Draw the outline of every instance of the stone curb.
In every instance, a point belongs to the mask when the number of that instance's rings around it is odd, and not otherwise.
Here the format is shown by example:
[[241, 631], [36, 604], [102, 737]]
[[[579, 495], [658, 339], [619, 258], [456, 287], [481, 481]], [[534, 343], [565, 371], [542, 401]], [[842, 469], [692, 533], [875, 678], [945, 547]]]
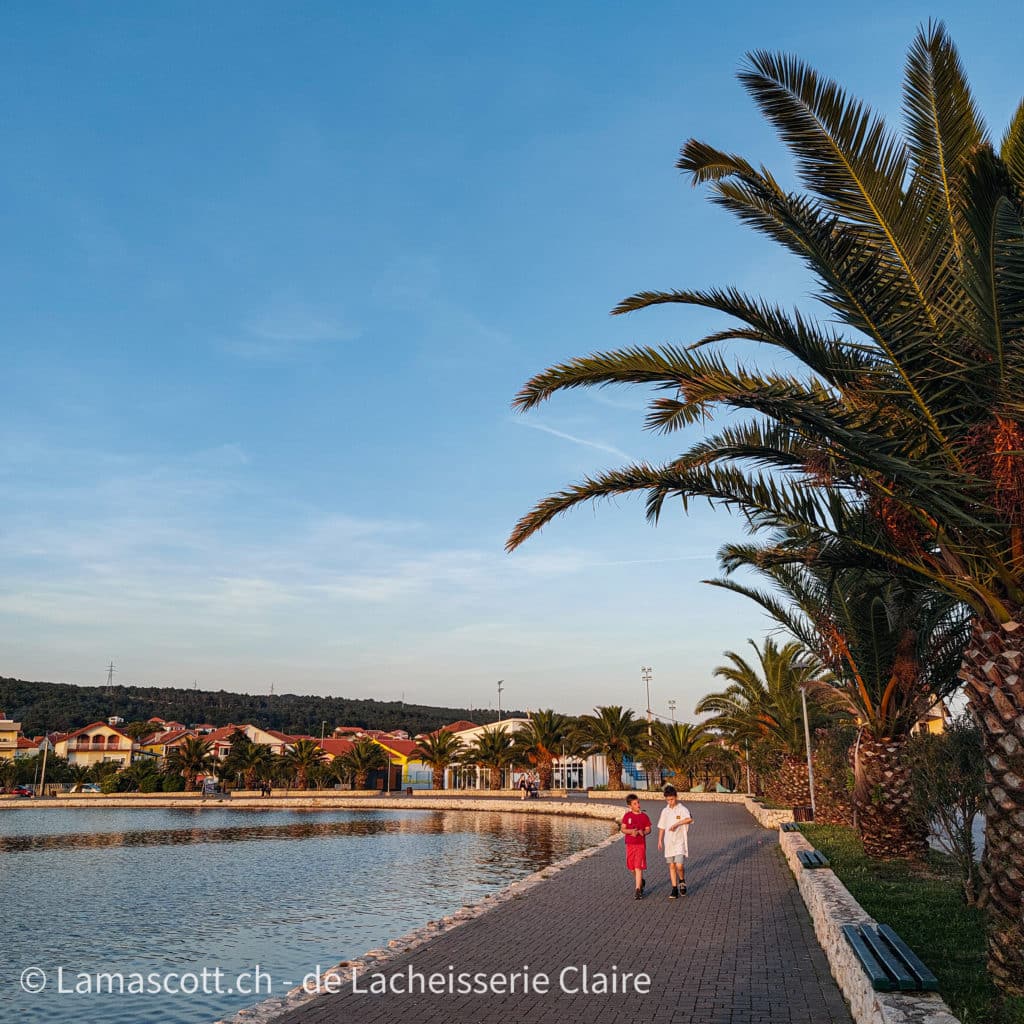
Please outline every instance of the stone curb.
[[116, 796], [93, 796], [71, 799], [20, 800], [9, 804], [8, 808], [24, 807], [30, 809], [78, 809], [101, 808], [228, 810], [232, 809], [287, 810], [382, 809], [424, 810], [435, 809], [519, 811], [523, 813], [564, 814], [585, 817], [607, 817], [608, 807], [589, 805], [584, 801], [568, 801], [560, 798], [531, 800], [522, 800], [516, 796], [489, 799], [432, 797], [413, 800], [407, 797], [355, 797], [351, 795], [259, 798], [237, 797], [221, 800], [124, 794]]
[[[425, 945], [442, 933], [446, 933], [484, 915], [503, 903], [520, 898], [528, 891], [559, 872], [595, 854], [622, 838], [620, 834], [614, 834], [597, 844], [543, 868], [472, 905], [467, 905], [455, 912], [389, 941], [387, 946], [370, 950], [357, 959], [343, 961], [319, 975], [317, 989], [311, 992], [298, 985], [283, 996], [271, 998], [239, 1011], [232, 1016], [220, 1019], [213, 1024], [267, 1024], [330, 991], [342, 991], [356, 972], [364, 973], [367, 968], [378, 968], [395, 958]], [[593, 813], [578, 816], [618, 821], [619, 811], [606, 807], [589, 808]], [[540, 813], [566, 813], [565, 804]], [[488, 811], [519, 808], [495, 808], [490, 804]], [[520, 801], [507, 801], [516, 806]]]
[[780, 844], [811, 918], [818, 940], [828, 959], [832, 974], [848, 1002], [856, 1024], [961, 1024], [938, 993], [908, 993], [876, 992], [842, 933], [842, 924], [876, 924], [831, 870], [822, 868], [811, 870], [804, 869], [797, 858], [797, 851], [814, 849], [800, 832], [786, 833], [779, 829]]

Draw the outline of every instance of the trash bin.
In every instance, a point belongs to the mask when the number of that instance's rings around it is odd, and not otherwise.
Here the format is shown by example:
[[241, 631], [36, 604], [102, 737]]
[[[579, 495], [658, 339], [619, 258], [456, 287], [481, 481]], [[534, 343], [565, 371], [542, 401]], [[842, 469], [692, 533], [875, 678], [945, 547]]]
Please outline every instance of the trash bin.
[[793, 808], [793, 817], [795, 822], [812, 822], [814, 817], [812, 808], [809, 806], [797, 806]]
[[412, 796], [413, 792], [413, 788], [411, 786], [407, 786], [409, 787], [406, 787], [406, 795], [408, 796]]

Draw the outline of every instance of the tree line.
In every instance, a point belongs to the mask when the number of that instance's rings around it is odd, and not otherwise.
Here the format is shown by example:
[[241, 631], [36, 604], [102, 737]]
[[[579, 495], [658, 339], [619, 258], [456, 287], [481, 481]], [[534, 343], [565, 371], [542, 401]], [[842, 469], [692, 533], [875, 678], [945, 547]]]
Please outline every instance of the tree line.
[[[21, 722], [24, 734], [31, 736], [54, 731], [68, 732], [115, 715], [130, 723], [156, 716], [185, 724], [206, 723], [217, 725], [248, 723], [293, 734], [320, 735], [322, 723], [327, 721], [329, 730], [340, 724], [387, 731], [403, 729], [414, 735], [460, 720], [472, 720], [482, 725], [497, 719], [497, 713], [491, 710], [444, 707], [366, 699], [289, 694], [259, 695], [171, 687], [115, 686], [89, 686], [0, 678], [0, 706], [10, 718]], [[522, 713], [506, 711], [506, 717]]]

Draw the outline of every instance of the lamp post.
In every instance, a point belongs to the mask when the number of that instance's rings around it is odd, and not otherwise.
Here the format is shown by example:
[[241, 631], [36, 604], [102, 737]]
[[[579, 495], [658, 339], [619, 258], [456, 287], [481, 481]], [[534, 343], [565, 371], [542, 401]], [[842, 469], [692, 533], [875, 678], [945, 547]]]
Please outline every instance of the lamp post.
[[320, 739], [322, 744], [325, 738], [325, 732], [327, 721], [322, 721], [321, 731], [321, 735]]
[[502, 722], [501, 696], [504, 688], [503, 685], [503, 680], [499, 680], [497, 684], [498, 708], [498, 722]]
[[642, 681], [643, 679], [646, 689], [646, 704], [648, 743], [648, 756], [645, 760], [645, 771], [647, 778], [647, 785], [648, 791], [651, 787], [650, 766], [650, 759], [653, 752], [652, 715], [650, 696], [650, 683], [652, 676], [652, 668], [649, 666], [641, 666]]
[[806, 693], [806, 687], [801, 686], [800, 690], [802, 698], [802, 703], [805, 737], [811, 807], [811, 821], [815, 820], [815, 808], [814, 782], [813, 768]]
[[675, 714], [677, 703], [675, 699], [670, 699], [667, 703], [669, 709], [673, 724], [675, 724]]

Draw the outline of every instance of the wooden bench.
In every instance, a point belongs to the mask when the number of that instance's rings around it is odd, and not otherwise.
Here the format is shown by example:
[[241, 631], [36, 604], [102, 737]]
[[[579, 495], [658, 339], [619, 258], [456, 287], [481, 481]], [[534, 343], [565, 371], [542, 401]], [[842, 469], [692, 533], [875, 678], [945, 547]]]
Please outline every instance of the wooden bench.
[[820, 851], [813, 849], [808, 851], [804, 850], [797, 850], [797, 857], [804, 869], [813, 869], [826, 868], [830, 867], [830, 863]]
[[842, 926], [843, 933], [876, 991], [938, 991], [938, 980], [934, 975], [890, 926], [882, 924], [876, 926], [847, 924]]
[[799, 832], [799, 827], [797, 823], [793, 821], [783, 822], [780, 826], [783, 832]]

